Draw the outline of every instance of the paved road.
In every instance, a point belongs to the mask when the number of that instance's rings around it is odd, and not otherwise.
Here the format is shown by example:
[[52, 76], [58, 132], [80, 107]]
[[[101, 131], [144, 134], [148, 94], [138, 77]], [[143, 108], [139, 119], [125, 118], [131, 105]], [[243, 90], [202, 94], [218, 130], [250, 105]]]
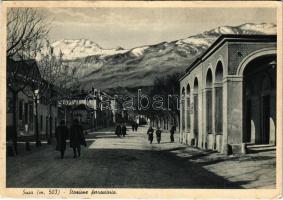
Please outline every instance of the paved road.
[[188, 158], [176, 156], [173, 152], [179, 149], [185, 148], [185, 146], [176, 142], [170, 144], [168, 132], [163, 134], [161, 144], [157, 144], [156, 139], [152, 145], [148, 143], [145, 128], [140, 128], [137, 133], [130, 132], [125, 138], [119, 138], [112, 133], [89, 134], [87, 140], [88, 146], [82, 150], [82, 156], [77, 159], [73, 159], [72, 150], [68, 147], [65, 159], [61, 160], [58, 152], [54, 151], [54, 147], [46, 145], [27, 154], [15, 157], [9, 157], [7, 160], [7, 187], [96, 187], [138, 188], [241, 188], [241, 183], [233, 183], [209, 171], [200, 163], [191, 162]]

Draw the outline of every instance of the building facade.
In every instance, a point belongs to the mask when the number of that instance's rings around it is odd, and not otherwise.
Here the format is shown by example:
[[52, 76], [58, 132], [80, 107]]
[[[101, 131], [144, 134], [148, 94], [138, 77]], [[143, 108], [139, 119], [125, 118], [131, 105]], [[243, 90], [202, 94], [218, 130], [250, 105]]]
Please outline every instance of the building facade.
[[207, 51], [193, 62], [188, 68], [185, 73], [180, 79], [180, 142], [201, 148], [206, 149], [216, 150], [223, 153], [245, 153], [246, 144], [276, 144], [276, 44], [276, 35], [221, 35]]
[[96, 90], [97, 89], [93, 89], [89, 91], [76, 91], [74, 95], [71, 96], [64, 100], [64, 105], [59, 105], [63, 113], [60, 118], [65, 119], [69, 127], [74, 119], [78, 119], [78, 120], [85, 130], [91, 130], [108, 127], [112, 126], [115, 122], [115, 112], [116, 114], [115, 105], [115, 99], [105, 92]]
[[[11, 74], [15, 74], [16, 70], [18, 72], [12, 80], [14, 85], [15, 88], [19, 88], [23, 85], [27, 85], [23, 89], [18, 91], [16, 96], [13, 95], [13, 91], [7, 86], [7, 102], [6, 115], [7, 139], [10, 139], [12, 136], [12, 131], [14, 126], [16, 126], [18, 136], [31, 136], [35, 135], [36, 117], [36, 103], [38, 110], [37, 115], [39, 135], [43, 136], [47, 136], [50, 132], [54, 135], [57, 123], [58, 117], [58, 111], [57, 102], [50, 103], [47, 98], [48, 96], [47, 92], [40, 92], [40, 95], [37, 96], [37, 102], [31, 95], [36, 91], [32, 91], [33, 86], [29, 86], [37, 80], [42, 80], [39, 82], [43, 82], [39, 71], [37, 66], [36, 61], [32, 60], [24, 61], [14, 61], [9, 58], [8, 63], [7, 75], [10, 79]], [[13, 124], [13, 117], [14, 113], [13, 110], [13, 106], [15, 106], [16, 124]], [[12, 104], [16, 101], [16, 105]]]

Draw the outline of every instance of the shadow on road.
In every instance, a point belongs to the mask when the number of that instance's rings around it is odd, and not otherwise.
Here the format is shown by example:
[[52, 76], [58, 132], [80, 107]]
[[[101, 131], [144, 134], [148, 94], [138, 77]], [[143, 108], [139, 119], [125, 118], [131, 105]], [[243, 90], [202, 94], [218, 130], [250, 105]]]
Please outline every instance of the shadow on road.
[[173, 153], [167, 150], [154, 151], [144, 150], [122, 149], [84, 149], [81, 158], [77, 159], [73, 159], [70, 155], [66, 155], [66, 158], [62, 160], [58, 159], [58, 155], [53, 152], [46, 154], [33, 154], [30, 158], [29, 162], [23, 159], [20, 165], [15, 166], [13, 160], [8, 159], [7, 166], [7, 187], [50, 187], [93, 188], [224, 188], [242, 188], [241, 185], [248, 182], [242, 181], [233, 183], [205, 169], [209, 163], [192, 163], [190, 159], [182, 158], [178, 157]]

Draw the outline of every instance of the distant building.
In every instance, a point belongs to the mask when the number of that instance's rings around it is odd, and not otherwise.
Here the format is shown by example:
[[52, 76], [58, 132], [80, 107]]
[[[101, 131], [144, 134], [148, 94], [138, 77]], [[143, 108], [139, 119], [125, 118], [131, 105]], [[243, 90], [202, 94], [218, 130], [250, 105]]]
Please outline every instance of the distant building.
[[[65, 117], [63, 113], [60, 118], [65, 118], [69, 126], [73, 119], [78, 119], [83, 126], [85, 130], [90, 129], [108, 127], [115, 123], [115, 112], [116, 114], [115, 106], [116, 106], [114, 98], [110, 96], [110, 95], [103, 91], [98, 91], [93, 89], [90, 91], [74, 91], [74, 94], [69, 97], [69, 98], [64, 100], [66, 105], [61, 105], [60, 106], [61, 113], [66, 112]], [[63, 107], [65, 106], [65, 110]]]
[[202, 55], [193, 62], [188, 68], [186, 72], [180, 79], [180, 93], [181, 97], [180, 116], [181, 117], [180, 124], [181, 129], [180, 142], [206, 149], [216, 150], [223, 153], [244, 153], [246, 144], [276, 144], [276, 39], [276, 35], [223, 35]]

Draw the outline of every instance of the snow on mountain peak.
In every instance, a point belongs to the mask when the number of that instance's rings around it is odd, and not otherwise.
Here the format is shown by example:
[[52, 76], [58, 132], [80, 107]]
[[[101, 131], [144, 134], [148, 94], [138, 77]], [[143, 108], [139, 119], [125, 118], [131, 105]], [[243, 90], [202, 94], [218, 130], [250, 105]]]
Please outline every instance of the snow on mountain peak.
[[[50, 45], [54, 48], [54, 52], [57, 53], [61, 50], [63, 54], [63, 58], [68, 60], [85, 57], [93, 55], [97, 55], [103, 57], [105, 57], [117, 54], [122, 54], [128, 52], [137, 57], [142, 56], [145, 52], [146, 49], [157, 46], [163, 46], [159, 51], [163, 49], [169, 48], [172, 42], [162, 42], [158, 44], [146, 46], [137, 47], [130, 50], [123, 49], [122, 47], [118, 47], [111, 49], [104, 49], [94, 42], [90, 40], [86, 39], [75, 39], [77, 40], [63, 39], [65, 40], [60, 40], [53, 43]], [[194, 49], [197, 48], [204, 49], [208, 47], [222, 34], [276, 34], [277, 28], [275, 24], [269, 23], [262, 23], [258, 24], [250, 23], [246, 23], [238, 26], [221, 26], [187, 38], [178, 40], [173, 42], [180, 48], [190, 48]]]
[[102, 56], [115, 54], [118, 53], [123, 53], [128, 50], [124, 50], [121, 46], [115, 49], [104, 49], [97, 44], [92, 41], [85, 39], [77, 39], [73, 40], [69, 39], [63, 39], [65, 40], [60, 40], [53, 43], [51, 45], [54, 49], [55, 54], [59, 54], [59, 51], [62, 51], [63, 55], [63, 58], [69, 60], [69, 59], [73, 59], [90, 56], [93, 55], [102, 55]]
[[138, 47], [131, 50], [131, 53], [138, 57], [142, 55], [147, 48], [149, 48], [149, 46], [144, 46], [142, 47]]
[[250, 23], [246, 23], [238, 26], [221, 26], [216, 28], [209, 31], [204, 32], [205, 35], [209, 35], [218, 34], [218, 35], [223, 34], [276, 34], [277, 27], [275, 24], [269, 23], [262, 23], [258, 24]]
[[277, 30], [277, 26], [275, 24], [269, 23], [262, 23], [258, 24], [250, 23], [245, 23], [247, 24], [243, 24], [237, 27], [240, 27], [238, 28], [244, 31], [253, 31], [262, 33], [267, 34], [276, 34]]

